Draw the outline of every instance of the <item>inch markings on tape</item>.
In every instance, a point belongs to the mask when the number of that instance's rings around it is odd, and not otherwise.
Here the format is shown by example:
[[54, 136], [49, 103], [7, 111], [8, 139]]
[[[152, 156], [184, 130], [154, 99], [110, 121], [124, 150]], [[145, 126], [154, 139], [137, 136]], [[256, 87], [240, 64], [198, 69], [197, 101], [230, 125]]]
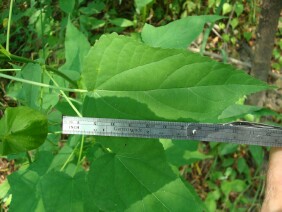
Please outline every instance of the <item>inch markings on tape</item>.
[[63, 119], [63, 134], [78, 134], [104, 136], [125, 137], [148, 138], [161, 138], [183, 140], [191, 140], [215, 142], [225, 142], [243, 144], [265, 146], [271, 146], [282, 147], [282, 128], [265, 125], [246, 122], [236, 122], [224, 124], [200, 123], [175, 122], [161, 121], [136, 120], [120, 119], [94, 118], [87, 118], [64, 116]]

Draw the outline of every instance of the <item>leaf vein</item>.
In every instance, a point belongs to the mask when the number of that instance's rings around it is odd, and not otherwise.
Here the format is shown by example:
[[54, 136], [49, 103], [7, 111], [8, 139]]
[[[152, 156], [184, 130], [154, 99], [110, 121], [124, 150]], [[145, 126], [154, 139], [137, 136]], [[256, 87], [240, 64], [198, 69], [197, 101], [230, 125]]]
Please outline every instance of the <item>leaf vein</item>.
[[128, 171], [143, 187], [155, 197], [155, 199], [156, 199], [169, 211], [170, 211], [168, 207], [156, 196], [154, 192], [153, 192], [141, 182], [133, 172], [124, 164], [122, 160], [119, 160], [121, 159], [117, 157], [117, 158], [121, 163]]

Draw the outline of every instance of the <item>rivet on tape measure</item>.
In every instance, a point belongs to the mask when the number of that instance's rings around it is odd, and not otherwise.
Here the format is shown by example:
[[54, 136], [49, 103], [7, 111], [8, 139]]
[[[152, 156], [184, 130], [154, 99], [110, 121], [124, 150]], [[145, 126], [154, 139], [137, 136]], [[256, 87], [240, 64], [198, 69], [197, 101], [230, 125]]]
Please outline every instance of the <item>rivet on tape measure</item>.
[[120, 119], [94, 118], [86, 118], [65, 116], [63, 119], [63, 134], [78, 134], [104, 136], [125, 137], [152, 138], [162, 138], [182, 140], [193, 140], [215, 142], [227, 142], [239, 144], [266, 146], [282, 147], [282, 128], [266, 125], [247, 122], [236, 122], [224, 124], [200, 123], [173, 122], [163, 121], [134, 120]]

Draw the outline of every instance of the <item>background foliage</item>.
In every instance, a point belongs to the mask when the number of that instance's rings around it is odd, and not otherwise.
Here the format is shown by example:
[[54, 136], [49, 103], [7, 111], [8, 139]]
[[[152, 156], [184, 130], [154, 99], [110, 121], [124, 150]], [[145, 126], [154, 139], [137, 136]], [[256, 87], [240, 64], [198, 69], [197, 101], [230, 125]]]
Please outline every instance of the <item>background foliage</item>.
[[[251, 60], [260, 2], [255, 0], [243, 1], [214, 0], [204, 1], [175, 0], [171, 1], [154, 1], [150, 0], [118, 1], [50, 0], [32, 1], [19, 0], [14, 2], [11, 19], [9, 50], [13, 55], [1, 48], [1, 72], [9, 73], [12, 80], [0, 77], [1, 87], [0, 93], [1, 113], [5, 113], [0, 122], [0, 142], [15, 142], [6, 126], [14, 127], [12, 123], [19, 124], [17, 117], [27, 118], [26, 135], [30, 132], [39, 132], [35, 127], [40, 127], [40, 139], [31, 142], [28, 137], [19, 137], [26, 148], [28, 142], [33, 144], [28, 150], [41, 146], [34, 151], [22, 152], [22, 147], [1, 148], [2, 160], [0, 194], [3, 208], [16, 211], [42, 211], [63, 210], [86, 211], [133, 210], [137, 208], [170, 210], [182, 208], [213, 211], [218, 210], [242, 211], [259, 209], [263, 197], [264, 185], [263, 167], [267, 151], [262, 147], [231, 144], [161, 140], [148, 141], [141, 139], [98, 138], [78, 136], [60, 136], [61, 115], [66, 115], [145, 119], [223, 122], [243, 118], [254, 121], [262, 116], [269, 122], [281, 123], [281, 117], [278, 113], [265, 109], [243, 105], [244, 95], [268, 88], [265, 84], [256, 80], [228, 65], [219, 63], [183, 50], [188, 46], [201, 52], [211, 52], [226, 62], [231, 56], [241, 61], [240, 66], [249, 69]], [[3, 47], [7, 44], [10, 1], [0, 1], [1, 13], [0, 42]], [[272, 64], [275, 73], [280, 74], [281, 64], [281, 28], [278, 29]], [[24, 80], [40, 83], [42, 87], [20, 82]], [[102, 34], [116, 32], [125, 36]], [[149, 70], [156, 70], [151, 78]], [[26, 105], [15, 109], [8, 107]], [[31, 109], [34, 116], [27, 116]], [[183, 72], [182, 67], [186, 68], [190, 72]], [[14, 173], [5, 180], [10, 171]], [[45, 129], [48, 121], [48, 136]], [[205, 15], [200, 17], [190, 15]]]

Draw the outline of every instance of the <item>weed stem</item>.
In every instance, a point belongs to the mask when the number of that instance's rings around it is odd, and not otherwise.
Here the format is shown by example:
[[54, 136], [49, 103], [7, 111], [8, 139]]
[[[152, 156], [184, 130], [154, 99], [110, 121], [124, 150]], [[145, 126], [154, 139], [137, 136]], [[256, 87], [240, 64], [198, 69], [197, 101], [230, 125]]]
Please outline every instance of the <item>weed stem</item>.
[[[30, 63], [42, 65], [39, 61], [33, 60], [26, 58], [18, 56], [11, 54], [10, 54], [8, 58], [6, 55], [4, 55], [0, 54], [0, 60], [4, 60], [14, 62], [26, 63]], [[53, 72], [59, 76], [63, 78], [71, 84], [76, 88], [77, 88], [77, 86], [76, 82], [71, 79], [66, 75], [62, 72], [54, 68], [47, 65], [46, 64], [46, 69], [49, 71]]]
[[32, 160], [28, 151], [27, 150], [26, 154], [29, 164], [32, 164]]
[[8, 22], [7, 30], [6, 45], [6, 51], [9, 52], [9, 44], [10, 34], [11, 22], [12, 16], [13, 4], [14, 0], [11, 0], [10, 3], [9, 13]]
[[[60, 92], [65, 99], [72, 108], [76, 114], [80, 117], [82, 117], [82, 115], [77, 109], [71, 101], [69, 97], [66, 95], [64, 91], [60, 89]], [[45, 72], [55, 85], [58, 89], [59, 87], [59, 85], [58, 84], [50, 74], [49, 72], [45, 71]]]
[[47, 84], [37, 82], [24, 79], [15, 77], [8, 75], [0, 73], [0, 77], [2, 77], [8, 79], [14, 80], [16, 81], [25, 83], [41, 87], [52, 88], [50, 89], [60, 90], [68, 92], [83, 93], [89, 92], [87, 90], [79, 89], [72, 89], [66, 88], [55, 86], [54, 86]]
[[78, 168], [81, 161], [81, 160], [83, 149], [85, 137], [86, 136], [82, 135], [80, 146], [79, 157], [77, 162], [76, 171], [74, 172], [76, 172]]
[[79, 145], [79, 141], [77, 144], [70, 155], [69, 156], [61, 168], [60, 171], [63, 171], [64, 169], [71, 159], [75, 152], [75, 151]]

